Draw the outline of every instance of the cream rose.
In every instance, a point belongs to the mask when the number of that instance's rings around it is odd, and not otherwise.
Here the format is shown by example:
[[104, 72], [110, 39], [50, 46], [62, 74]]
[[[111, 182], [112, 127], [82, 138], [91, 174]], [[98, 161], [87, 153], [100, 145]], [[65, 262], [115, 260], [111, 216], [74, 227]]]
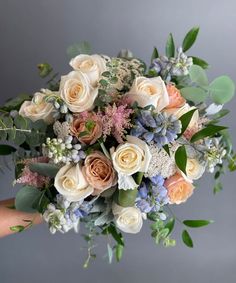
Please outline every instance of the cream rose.
[[[187, 179], [192, 180], [196, 180], [202, 177], [203, 174], [205, 170], [205, 167], [196, 159], [192, 158], [188, 158], [187, 160], [186, 169], [186, 175]], [[181, 174], [185, 177], [184, 173], [181, 170]]]
[[38, 92], [36, 94], [35, 92], [33, 99], [30, 101], [25, 101], [21, 106], [19, 113], [22, 116], [28, 118], [34, 122], [38, 120], [43, 120], [45, 123], [50, 124], [54, 122], [53, 114], [55, 113], [55, 109], [51, 103], [47, 103], [45, 100], [46, 95], [44, 93]]
[[63, 76], [62, 75], [59, 92], [61, 97], [72, 112], [77, 113], [85, 111], [90, 110], [93, 108], [94, 101], [97, 96], [98, 92], [98, 89], [92, 87], [88, 78], [86, 74], [84, 74], [80, 71], [73, 71], [68, 74], [69, 75]]
[[72, 201], [78, 201], [83, 199], [92, 194], [94, 190], [88, 183], [85, 178], [82, 172], [80, 165], [73, 165], [69, 164], [62, 167], [58, 172], [55, 178], [54, 185], [58, 192], [67, 198], [67, 200]]
[[134, 207], [122, 207], [118, 205], [114, 202], [112, 206], [112, 211], [114, 215], [115, 219], [115, 223], [118, 228], [122, 231], [126, 233], [130, 233], [134, 234], [139, 233], [141, 229], [143, 224], [142, 214], [140, 210], [138, 208]]
[[[177, 108], [173, 108], [167, 109], [165, 111], [170, 114], [174, 114], [177, 118], [179, 118], [186, 113], [196, 108], [197, 107], [192, 106], [192, 107], [187, 103], [186, 103], [181, 107]], [[188, 128], [192, 128], [197, 126], [195, 125], [198, 125], [199, 115], [199, 113], [197, 109], [194, 113], [188, 126]]]
[[112, 153], [112, 157], [113, 165], [115, 169], [118, 173], [124, 174], [129, 176], [132, 175], [137, 172], [147, 172], [151, 158], [151, 156], [149, 148], [147, 144], [143, 141], [136, 137], [132, 136], [127, 136], [127, 142], [118, 146], [114, 152]]
[[137, 102], [140, 107], [145, 107], [149, 105], [153, 105], [156, 109], [157, 111], [161, 111], [164, 108], [169, 104], [169, 98], [167, 90], [164, 82], [161, 78], [161, 77], [150, 78], [142, 77], [137, 77], [134, 81], [130, 90], [126, 95], [132, 102]]
[[74, 70], [79, 70], [83, 73], [87, 75], [89, 79], [91, 84], [95, 87], [101, 75], [105, 70], [106, 72], [106, 62], [102, 56], [96, 54], [92, 55], [91, 55], [82, 54], [77, 56], [70, 61], [70, 64]]

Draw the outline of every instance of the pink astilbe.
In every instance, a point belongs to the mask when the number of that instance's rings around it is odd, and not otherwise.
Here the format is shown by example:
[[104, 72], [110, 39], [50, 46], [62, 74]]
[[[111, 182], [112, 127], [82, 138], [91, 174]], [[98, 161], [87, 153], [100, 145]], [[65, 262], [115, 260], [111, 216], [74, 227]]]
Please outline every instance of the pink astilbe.
[[105, 107], [105, 112], [102, 116], [103, 126], [103, 134], [104, 140], [108, 135], [113, 135], [116, 139], [118, 143], [122, 143], [123, 141], [124, 136], [126, 133], [126, 129], [128, 129], [132, 127], [130, 116], [133, 112], [133, 110], [129, 108], [128, 108], [127, 104], [118, 106], [114, 103], [113, 106], [109, 105]]
[[41, 188], [48, 184], [50, 180], [50, 178], [45, 176], [40, 175], [36, 172], [32, 172], [29, 167], [30, 164], [35, 163], [48, 163], [49, 159], [46, 157], [36, 157], [38, 158], [26, 159], [21, 163], [25, 165], [25, 166], [22, 171], [21, 175], [16, 181], [16, 183], [28, 185], [33, 186], [39, 188]]

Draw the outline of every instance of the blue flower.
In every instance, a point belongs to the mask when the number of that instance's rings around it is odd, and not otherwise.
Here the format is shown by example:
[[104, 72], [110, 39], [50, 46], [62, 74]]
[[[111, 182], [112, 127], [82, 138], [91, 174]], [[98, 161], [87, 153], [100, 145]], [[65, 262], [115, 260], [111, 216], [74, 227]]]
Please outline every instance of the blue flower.
[[141, 184], [138, 189], [138, 197], [136, 200], [136, 205], [141, 211], [146, 213], [153, 212], [158, 212], [164, 204], [165, 205], [169, 203], [168, 193], [167, 190], [164, 186], [164, 179], [161, 175], [157, 175], [151, 178], [145, 178], [144, 180]]
[[172, 142], [177, 139], [178, 135], [181, 131], [181, 122], [173, 115], [169, 115], [166, 113], [157, 113], [152, 110], [141, 110], [138, 115], [134, 122], [134, 126], [131, 130], [131, 135], [135, 136], [144, 140], [148, 143], [153, 141], [160, 147], [164, 146], [164, 145]]

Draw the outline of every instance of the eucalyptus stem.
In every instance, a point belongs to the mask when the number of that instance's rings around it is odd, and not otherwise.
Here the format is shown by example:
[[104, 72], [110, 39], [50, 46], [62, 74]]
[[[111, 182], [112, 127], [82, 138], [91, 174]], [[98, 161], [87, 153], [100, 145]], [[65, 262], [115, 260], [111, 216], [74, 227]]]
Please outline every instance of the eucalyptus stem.
[[5, 129], [1, 128], [0, 127], [0, 131], [8, 131], [13, 130], [21, 132], [24, 132], [31, 133], [31, 130], [23, 129], [21, 129], [12, 127], [10, 128], [3, 128]]

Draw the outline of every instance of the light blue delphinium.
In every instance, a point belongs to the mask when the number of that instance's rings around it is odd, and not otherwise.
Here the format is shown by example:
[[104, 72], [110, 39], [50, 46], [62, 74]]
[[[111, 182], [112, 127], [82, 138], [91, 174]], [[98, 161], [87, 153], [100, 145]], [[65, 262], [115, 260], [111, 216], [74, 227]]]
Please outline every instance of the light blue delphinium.
[[175, 57], [167, 58], [169, 57], [163, 56], [161, 55], [159, 58], [155, 58], [152, 62], [150, 69], [155, 71], [155, 72], [163, 77], [161, 78], [165, 78], [166, 81], [170, 81], [172, 76], [185, 76], [189, 74], [189, 70], [193, 63], [192, 57], [188, 57], [183, 51], [182, 47], [177, 48], [177, 53]]
[[167, 195], [167, 190], [164, 186], [164, 179], [161, 175], [157, 175], [151, 178], [145, 178], [143, 182], [141, 184], [138, 189], [138, 197], [136, 201], [136, 205], [143, 213], [158, 212], [161, 208], [162, 206], [168, 204], [169, 202], [168, 193]]
[[134, 126], [131, 130], [131, 135], [135, 136], [144, 140], [148, 143], [152, 142], [152, 141], [156, 143], [160, 148], [166, 144], [170, 143], [177, 139], [178, 135], [181, 131], [181, 123], [174, 115], [170, 115], [166, 113], [156, 113], [150, 110], [141, 110], [134, 122]]

